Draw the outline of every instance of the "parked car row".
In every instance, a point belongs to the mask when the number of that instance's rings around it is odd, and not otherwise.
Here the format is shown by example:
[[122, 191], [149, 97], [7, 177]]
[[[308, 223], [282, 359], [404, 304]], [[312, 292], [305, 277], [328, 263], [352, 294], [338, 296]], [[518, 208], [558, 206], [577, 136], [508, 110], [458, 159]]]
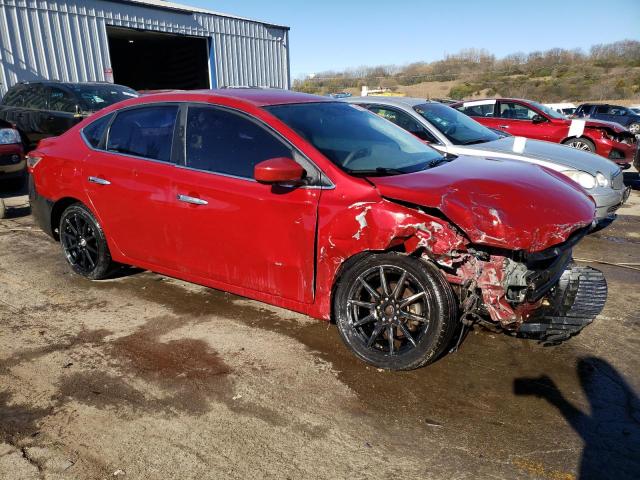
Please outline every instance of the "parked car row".
[[629, 168], [638, 154], [638, 141], [634, 134], [618, 123], [588, 119], [569, 119], [557, 112], [534, 101], [508, 98], [467, 101], [452, 104], [452, 107], [470, 116], [483, 125], [506, 131], [515, 136], [558, 143], [597, 154], [611, 160], [624, 169]]
[[[364, 107], [384, 117], [430, 144], [433, 148], [446, 154], [513, 159], [541, 165], [562, 173], [578, 183], [587, 190], [596, 203], [596, 219], [603, 225], [613, 220], [615, 212], [629, 196], [629, 188], [625, 187], [621, 170], [613, 163], [596, 155], [577, 149], [572, 149], [548, 142], [520, 139], [514, 136], [502, 137], [459, 111], [441, 103], [416, 98], [402, 97], [391, 98], [366, 96], [352, 98], [348, 101]], [[486, 109], [489, 104], [483, 103], [479, 107]], [[475, 106], [463, 110], [468, 111]]]
[[[108, 276], [116, 264], [132, 265], [287, 308], [336, 323], [342, 339], [358, 358], [384, 369], [411, 369], [434, 361], [461, 341], [468, 324], [479, 323], [549, 344], [559, 343], [582, 331], [603, 308], [607, 294], [606, 281], [600, 271], [572, 264], [572, 248], [592, 229], [606, 202], [603, 194], [597, 211], [594, 199], [605, 188], [620, 201], [619, 172], [613, 164], [594, 155], [493, 133], [454, 109], [428, 102], [359, 105], [330, 98], [276, 90], [227, 89], [215, 91], [160, 93], [124, 100], [85, 118], [58, 137], [44, 139], [28, 156], [32, 211], [41, 228], [60, 243], [66, 260], [77, 273], [93, 280]], [[586, 191], [579, 173], [583, 172], [598, 183]]]

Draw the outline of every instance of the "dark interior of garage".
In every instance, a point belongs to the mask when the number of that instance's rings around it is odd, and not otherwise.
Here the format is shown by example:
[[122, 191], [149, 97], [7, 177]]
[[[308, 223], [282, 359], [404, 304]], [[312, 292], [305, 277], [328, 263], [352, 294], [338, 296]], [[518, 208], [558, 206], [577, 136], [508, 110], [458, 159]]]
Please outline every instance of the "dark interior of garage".
[[107, 31], [111, 64], [115, 83], [125, 85], [138, 90], [210, 88], [209, 75], [209, 55], [208, 40], [203, 38], [113, 27], [107, 27]]

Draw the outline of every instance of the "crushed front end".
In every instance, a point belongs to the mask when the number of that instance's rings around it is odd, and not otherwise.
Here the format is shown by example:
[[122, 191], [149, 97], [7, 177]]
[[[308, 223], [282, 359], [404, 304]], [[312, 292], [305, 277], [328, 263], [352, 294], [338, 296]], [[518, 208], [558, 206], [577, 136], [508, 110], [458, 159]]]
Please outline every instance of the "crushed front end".
[[452, 265], [451, 273], [448, 278], [458, 291], [464, 323], [478, 323], [526, 338], [534, 338], [546, 345], [557, 344], [580, 332], [585, 326], [589, 325], [602, 310], [607, 299], [607, 285], [604, 276], [599, 270], [575, 265], [572, 260], [572, 248], [588, 231], [587, 227], [574, 232], [565, 242], [539, 252], [510, 251], [481, 246], [470, 246], [467, 253], [459, 257], [460, 262]]

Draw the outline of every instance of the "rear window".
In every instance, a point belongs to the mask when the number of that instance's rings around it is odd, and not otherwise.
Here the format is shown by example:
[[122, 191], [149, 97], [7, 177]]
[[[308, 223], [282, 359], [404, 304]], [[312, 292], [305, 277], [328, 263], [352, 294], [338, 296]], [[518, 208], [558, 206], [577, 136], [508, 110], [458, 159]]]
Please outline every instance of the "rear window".
[[86, 140], [92, 147], [97, 148], [100, 146], [106, 130], [113, 115], [114, 114], [110, 114], [100, 118], [84, 128], [82, 132]]
[[5, 95], [2, 100], [2, 104], [8, 106], [18, 107], [23, 105], [23, 87], [17, 87], [9, 90]]
[[172, 105], [157, 106], [143, 107], [119, 112], [111, 125], [108, 136], [107, 149], [110, 151], [162, 161], [170, 161], [174, 128], [179, 107]]

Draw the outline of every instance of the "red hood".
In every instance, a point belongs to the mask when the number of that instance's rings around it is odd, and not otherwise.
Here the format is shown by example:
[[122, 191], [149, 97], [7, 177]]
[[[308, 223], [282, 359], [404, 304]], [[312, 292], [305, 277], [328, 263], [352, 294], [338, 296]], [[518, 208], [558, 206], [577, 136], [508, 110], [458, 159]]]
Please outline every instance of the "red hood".
[[539, 251], [566, 240], [573, 231], [591, 224], [594, 218], [595, 208], [593, 200], [577, 185], [558, 173], [528, 163], [505, 160], [483, 159], [462, 156], [450, 162], [421, 172], [394, 176], [368, 178], [384, 197], [439, 210], [464, 231], [472, 242], [513, 250]]

